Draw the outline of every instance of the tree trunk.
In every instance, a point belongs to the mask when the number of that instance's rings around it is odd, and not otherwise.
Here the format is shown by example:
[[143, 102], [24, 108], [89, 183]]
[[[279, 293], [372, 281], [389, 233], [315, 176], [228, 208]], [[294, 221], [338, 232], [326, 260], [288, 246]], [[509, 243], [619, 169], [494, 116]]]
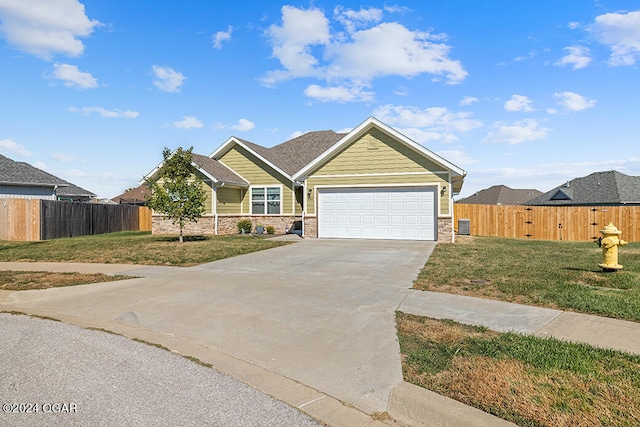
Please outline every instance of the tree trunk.
[[183, 230], [182, 226], [180, 226], [179, 239], [179, 243], [183, 243]]

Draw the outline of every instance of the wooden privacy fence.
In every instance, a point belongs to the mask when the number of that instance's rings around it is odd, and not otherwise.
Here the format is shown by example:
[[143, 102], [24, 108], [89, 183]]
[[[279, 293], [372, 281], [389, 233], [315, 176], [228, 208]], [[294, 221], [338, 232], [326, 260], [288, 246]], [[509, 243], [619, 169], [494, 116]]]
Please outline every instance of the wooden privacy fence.
[[622, 231], [621, 238], [627, 241], [640, 241], [640, 206], [539, 206], [485, 205], [463, 204], [455, 203], [454, 208], [454, 226], [458, 232], [458, 219], [470, 219], [470, 234], [477, 236], [490, 236], [547, 240], [587, 241], [596, 239], [601, 236], [599, 231], [611, 221]]
[[87, 203], [75, 203], [44, 200], [12, 199], [0, 199], [0, 240], [35, 241], [66, 237], [71, 237], [109, 233], [118, 231], [141, 230], [147, 231], [151, 230], [151, 213], [149, 208], [121, 205], [110, 205]]

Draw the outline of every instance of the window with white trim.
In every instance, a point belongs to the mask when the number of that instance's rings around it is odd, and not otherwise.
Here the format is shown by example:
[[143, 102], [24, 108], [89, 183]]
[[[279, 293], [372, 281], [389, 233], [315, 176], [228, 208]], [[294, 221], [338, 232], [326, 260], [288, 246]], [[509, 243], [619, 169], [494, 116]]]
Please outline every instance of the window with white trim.
[[281, 187], [251, 187], [251, 214], [281, 214]]

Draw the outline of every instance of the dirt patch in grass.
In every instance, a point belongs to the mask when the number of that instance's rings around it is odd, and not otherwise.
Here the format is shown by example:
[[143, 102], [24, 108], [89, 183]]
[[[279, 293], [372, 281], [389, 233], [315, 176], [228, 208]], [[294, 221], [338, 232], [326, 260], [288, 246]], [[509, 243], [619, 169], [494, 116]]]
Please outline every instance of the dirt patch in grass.
[[45, 272], [41, 271], [37, 272], [27, 271], [0, 271], [0, 290], [10, 290], [19, 291], [24, 290], [45, 289], [57, 287], [61, 287], [108, 282], [133, 278], [132, 276], [115, 275], [115, 276], [101, 274]]
[[640, 426], [640, 357], [614, 351], [598, 349], [585, 345], [513, 334], [503, 334], [472, 326], [397, 313], [398, 330], [405, 380], [498, 416], [522, 426]]

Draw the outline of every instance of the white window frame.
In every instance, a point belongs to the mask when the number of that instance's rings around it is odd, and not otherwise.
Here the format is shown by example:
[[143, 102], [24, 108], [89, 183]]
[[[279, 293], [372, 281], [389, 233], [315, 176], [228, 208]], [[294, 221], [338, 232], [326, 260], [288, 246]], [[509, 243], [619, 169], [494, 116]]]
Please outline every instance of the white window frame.
[[[250, 215], [282, 215], [283, 209], [283, 185], [270, 185], [254, 185], [250, 186], [249, 193], [249, 199]], [[267, 203], [270, 201], [267, 198], [267, 193], [269, 188], [278, 188], [279, 192], [279, 197], [278, 201], [279, 205], [279, 212], [275, 214], [271, 213], [267, 213], [268, 209]], [[253, 189], [263, 189], [265, 193], [264, 208], [264, 213], [257, 213], [253, 212]]]

